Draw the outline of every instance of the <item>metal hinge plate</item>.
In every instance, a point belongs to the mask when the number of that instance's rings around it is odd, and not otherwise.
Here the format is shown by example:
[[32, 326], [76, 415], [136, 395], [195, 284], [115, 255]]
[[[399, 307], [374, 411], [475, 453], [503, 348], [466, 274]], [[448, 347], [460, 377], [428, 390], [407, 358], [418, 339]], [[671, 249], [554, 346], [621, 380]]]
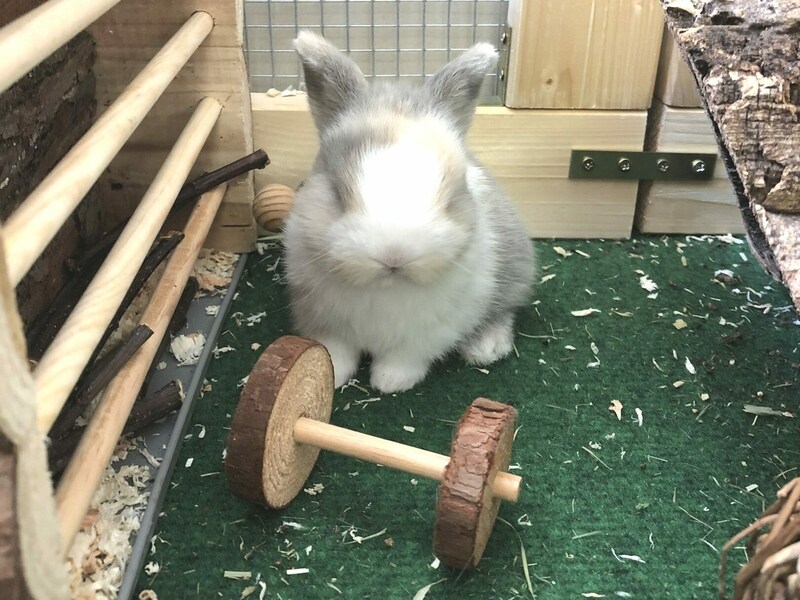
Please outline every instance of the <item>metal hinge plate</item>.
[[499, 55], [497, 81], [497, 91], [501, 104], [505, 105], [505, 100], [509, 70], [509, 66], [511, 42], [512, 28], [507, 25], [502, 32], [499, 41]]
[[569, 173], [569, 179], [655, 180], [677, 180], [704, 181], [712, 178], [717, 157], [717, 154], [705, 153], [631, 152], [583, 150], [572, 150]]

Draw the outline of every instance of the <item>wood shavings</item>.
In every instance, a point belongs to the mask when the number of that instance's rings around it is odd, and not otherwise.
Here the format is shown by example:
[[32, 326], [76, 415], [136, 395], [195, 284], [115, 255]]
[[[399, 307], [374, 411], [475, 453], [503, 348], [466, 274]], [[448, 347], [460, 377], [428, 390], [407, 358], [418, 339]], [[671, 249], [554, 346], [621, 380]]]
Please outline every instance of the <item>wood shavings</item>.
[[581, 595], [586, 598], [604, 598], [607, 596], [606, 595], [593, 592], [585, 592], [587, 593], [582, 593]]
[[613, 412], [616, 416], [619, 422], [621, 420], [623, 407], [622, 403], [618, 400], [614, 399], [611, 404], [608, 408], [608, 410]]
[[696, 374], [696, 369], [688, 357], [686, 357], [684, 365], [686, 369], [689, 373], [693, 375]]
[[778, 411], [766, 406], [762, 406], [749, 404], [745, 404], [743, 409], [745, 413], [761, 416], [780, 416], [790, 418], [795, 418], [794, 414], [788, 411]]
[[185, 468], [190, 468], [193, 464], [194, 458], [192, 457], [188, 457], [185, 463]]
[[429, 592], [434, 586], [439, 584], [447, 580], [445, 577], [441, 579], [429, 584], [418, 590], [414, 595], [412, 600], [424, 600]]
[[161, 460], [152, 455], [146, 447], [138, 447], [137, 449], [140, 454], [144, 457], [151, 466], [157, 468], [161, 465]]
[[684, 329], [688, 326], [686, 322], [682, 319], [678, 318], [680, 319], [677, 319], [673, 322], [673, 326], [675, 329], [680, 330]]
[[643, 424], [643, 413], [641, 409], [637, 407], [636, 409], [635, 407], [635, 412], [638, 424], [641, 427]]
[[220, 347], [218, 346], [213, 349], [212, 353], [213, 353], [215, 359], [218, 358], [222, 354], [235, 351], [235, 347], [228, 346]]
[[559, 246], [555, 246], [553, 249], [556, 253], [563, 257], [567, 257], [572, 255], [572, 252], [570, 252]]
[[324, 485], [320, 483], [317, 483], [309, 488], [304, 488], [304, 492], [312, 496], [320, 494], [324, 489]]
[[576, 349], [574, 346], [570, 345], [566, 345], [563, 347], [567, 350], [571, 351], [575, 351]]
[[138, 596], [138, 600], [158, 600], [157, 594], [153, 590], [147, 589], [141, 591]]
[[428, 566], [433, 569], [438, 569], [440, 565], [440, 560], [438, 557], [434, 557], [434, 559], [430, 565]]
[[633, 313], [632, 313], [628, 311], [623, 312], [615, 310], [610, 311], [617, 316], [629, 318], [633, 316]]
[[546, 282], [556, 277], [556, 274], [549, 274], [542, 277], [542, 278], [539, 283], [541, 284]]
[[156, 366], [156, 370], [163, 370], [167, 367], [167, 363], [164, 361], [160, 361]]
[[197, 280], [199, 288], [197, 296], [208, 296], [220, 294], [228, 288], [232, 280], [234, 269], [239, 258], [239, 254], [215, 251], [203, 248], [199, 253], [198, 258], [193, 267], [192, 274]]
[[624, 554], [617, 554], [613, 548], [611, 550], [613, 555], [618, 561], [622, 562], [625, 560], [646, 564], [646, 562], [640, 557], [636, 555]]
[[685, 381], [681, 380], [677, 380], [672, 383], [672, 386], [677, 389], [685, 385]]
[[292, 568], [286, 570], [286, 574], [287, 576], [296, 575], [307, 574], [310, 572], [308, 568]]
[[116, 598], [131, 550], [130, 536], [139, 529], [141, 516], [146, 506], [149, 494], [143, 491], [150, 477], [150, 468], [142, 465], [124, 465], [117, 472], [111, 465], [107, 468], [93, 499], [82, 529], [76, 536], [66, 560], [69, 573], [72, 598]]
[[144, 568], [145, 573], [150, 576], [154, 575], [160, 571], [160, 567], [159, 563], [151, 561], [146, 564]]
[[223, 573], [223, 577], [227, 579], [240, 580], [250, 580], [252, 577], [252, 571], [245, 571], [225, 570]]
[[653, 281], [645, 274], [641, 271], [637, 271], [637, 273], [640, 273], [639, 284], [645, 291], [650, 292], [654, 292], [658, 289], [658, 285]]
[[402, 427], [405, 431], [413, 433], [414, 431], [415, 433], [415, 427], [406, 425]]
[[198, 331], [187, 334], [177, 336], [173, 338], [170, 344], [170, 351], [178, 362], [178, 366], [185, 366], [197, 364], [204, 348], [206, 341], [205, 335], [202, 332]]
[[345, 542], [345, 544], [355, 543], [360, 544], [365, 541], [379, 537], [386, 533], [387, 529], [385, 528], [380, 531], [370, 535], [366, 536], [359, 536], [355, 534], [355, 528], [351, 527], [346, 533], [353, 539], [349, 542]]
[[257, 350], [261, 348], [261, 344], [255, 342], [251, 344], [250, 348], [253, 350]]
[[570, 311], [573, 316], [578, 317], [585, 317], [595, 313], [600, 313], [601, 311], [595, 308], [590, 308], [586, 309], [576, 310]]
[[251, 327], [258, 323], [260, 323], [262, 319], [266, 316], [266, 311], [256, 313], [247, 317], [246, 317], [245, 321], [248, 327]]
[[212, 305], [210, 306], [205, 307], [205, 311], [208, 316], [215, 316], [219, 313], [220, 305]]
[[583, 251], [577, 249], [576, 248], [575, 253], [585, 258], [591, 258], [589, 254]]

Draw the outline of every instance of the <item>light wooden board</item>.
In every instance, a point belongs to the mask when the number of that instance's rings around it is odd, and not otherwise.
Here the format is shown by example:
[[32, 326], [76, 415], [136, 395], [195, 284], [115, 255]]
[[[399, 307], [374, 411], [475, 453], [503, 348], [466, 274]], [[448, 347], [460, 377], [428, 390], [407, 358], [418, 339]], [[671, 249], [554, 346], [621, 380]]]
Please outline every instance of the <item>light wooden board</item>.
[[679, 52], [673, 36], [665, 26], [663, 34], [658, 70], [654, 94], [664, 104], [675, 107], [696, 108], [703, 106], [701, 101], [694, 78]]
[[657, 67], [663, 24], [663, 12], [657, 0], [511, 0], [509, 7], [509, 22], [512, 26], [511, 51], [505, 104], [510, 107], [531, 108], [644, 109], [650, 105]]
[[[681, 181], [657, 181], [642, 185], [636, 216], [636, 227], [642, 232], [655, 233], [737, 233], [745, 231], [734, 192], [721, 159], [718, 158], [712, 180], [703, 182]], [[667, 152], [690, 152], [717, 153], [718, 149], [712, 126], [704, 110], [693, 108], [675, 108], [656, 102], [651, 110], [646, 145], [646, 149]]]
[[124, 0], [89, 28], [101, 48], [114, 47], [162, 46], [194, 11], [203, 10], [210, 13], [215, 18], [215, 27], [207, 39], [206, 45], [216, 47], [234, 47], [242, 45], [243, 35], [243, 15], [242, 0]]
[[[156, 0], [125, 0], [90, 28], [97, 41], [97, 60], [96, 65], [98, 112], [102, 111], [194, 11], [205, 10], [215, 18], [215, 28], [184, 67], [111, 165], [101, 181], [107, 197], [106, 224], [112, 225], [132, 212], [192, 112], [203, 97], [212, 96], [223, 104], [223, 112], [189, 177], [220, 167], [253, 151], [249, 86], [242, 48], [243, 14], [242, 0], [179, 0], [167, 3]], [[231, 239], [229, 230], [224, 236], [215, 236], [215, 228], [233, 226], [250, 238], [234, 244], [239, 249], [253, 249], [255, 238], [252, 213], [253, 175], [248, 174], [231, 183], [209, 239]], [[227, 251], [233, 247], [218, 247]]]
[[[623, 238], [630, 236], [638, 182], [578, 181], [567, 179], [571, 149], [599, 149], [642, 150], [646, 121], [646, 111], [517, 110], [487, 106], [478, 108], [469, 137], [470, 148], [495, 176], [514, 201], [532, 237]], [[256, 189], [270, 183], [282, 183], [295, 188], [308, 173], [318, 148], [317, 135], [307, 109], [306, 97], [269, 98], [262, 94], [254, 94], [252, 101], [255, 145], [266, 149], [273, 161], [269, 168], [256, 174]]]

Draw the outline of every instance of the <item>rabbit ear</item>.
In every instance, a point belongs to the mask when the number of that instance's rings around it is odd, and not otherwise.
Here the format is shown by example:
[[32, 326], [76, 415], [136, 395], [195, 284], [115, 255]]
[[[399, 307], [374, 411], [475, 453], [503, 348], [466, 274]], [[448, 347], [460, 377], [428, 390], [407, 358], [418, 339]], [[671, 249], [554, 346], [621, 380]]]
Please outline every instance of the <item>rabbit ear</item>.
[[317, 128], [320, 132], [326, 127], [342, 112], [348, 108], [364, 94], [367, 86], [366, 79], [354, 62], [343, 54], [333, 45], [320, 36], [308, 31], [302, 31], [294, 41], [294, 46], [302, 62], [311, 110]]
[[458, 57], [447, 64], [441, 69], [428, 81], [426, 85], [437, 107], [442, 107], [454, 118], [461, 133], [465, 135], [470, 126], [480, 90], [485, 75], [496, 70], [498, 55], [494, 47], [488, 43], [480, 43], [471, 47]]

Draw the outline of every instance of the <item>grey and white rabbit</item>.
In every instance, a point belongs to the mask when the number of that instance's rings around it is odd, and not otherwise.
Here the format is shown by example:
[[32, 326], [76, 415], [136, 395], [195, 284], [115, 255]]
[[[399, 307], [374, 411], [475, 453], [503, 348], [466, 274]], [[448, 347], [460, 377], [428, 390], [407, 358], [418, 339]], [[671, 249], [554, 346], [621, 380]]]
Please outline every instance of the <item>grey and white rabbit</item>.
[[423, 379], [433, 362], [456, 348], [469, 363], [485, 365], [502, 358], [512, 350], [515, 311], [528, 301], [534, 270], [532, 245], [507, 196], [467, 149], [465, 140], [484, 75], [496, 68], [497, 53], [489, 43], [477, 44], [445, 66], [422, 86], [407, 89], [395, 84], [369, 85], [355, 63], [318, 35], [301, 31], [294, 43], [303, 65], [311, 112], [320, 137], [320, 148], [311, 172], [298, 191], [285, 227], [286, 270], [295, 328], [300, 334], [321, 341], [332, 357], [337, 388], [355, 375], [362, 354], [371, 354], [371, 386], [384, 393], [408, 390]]

